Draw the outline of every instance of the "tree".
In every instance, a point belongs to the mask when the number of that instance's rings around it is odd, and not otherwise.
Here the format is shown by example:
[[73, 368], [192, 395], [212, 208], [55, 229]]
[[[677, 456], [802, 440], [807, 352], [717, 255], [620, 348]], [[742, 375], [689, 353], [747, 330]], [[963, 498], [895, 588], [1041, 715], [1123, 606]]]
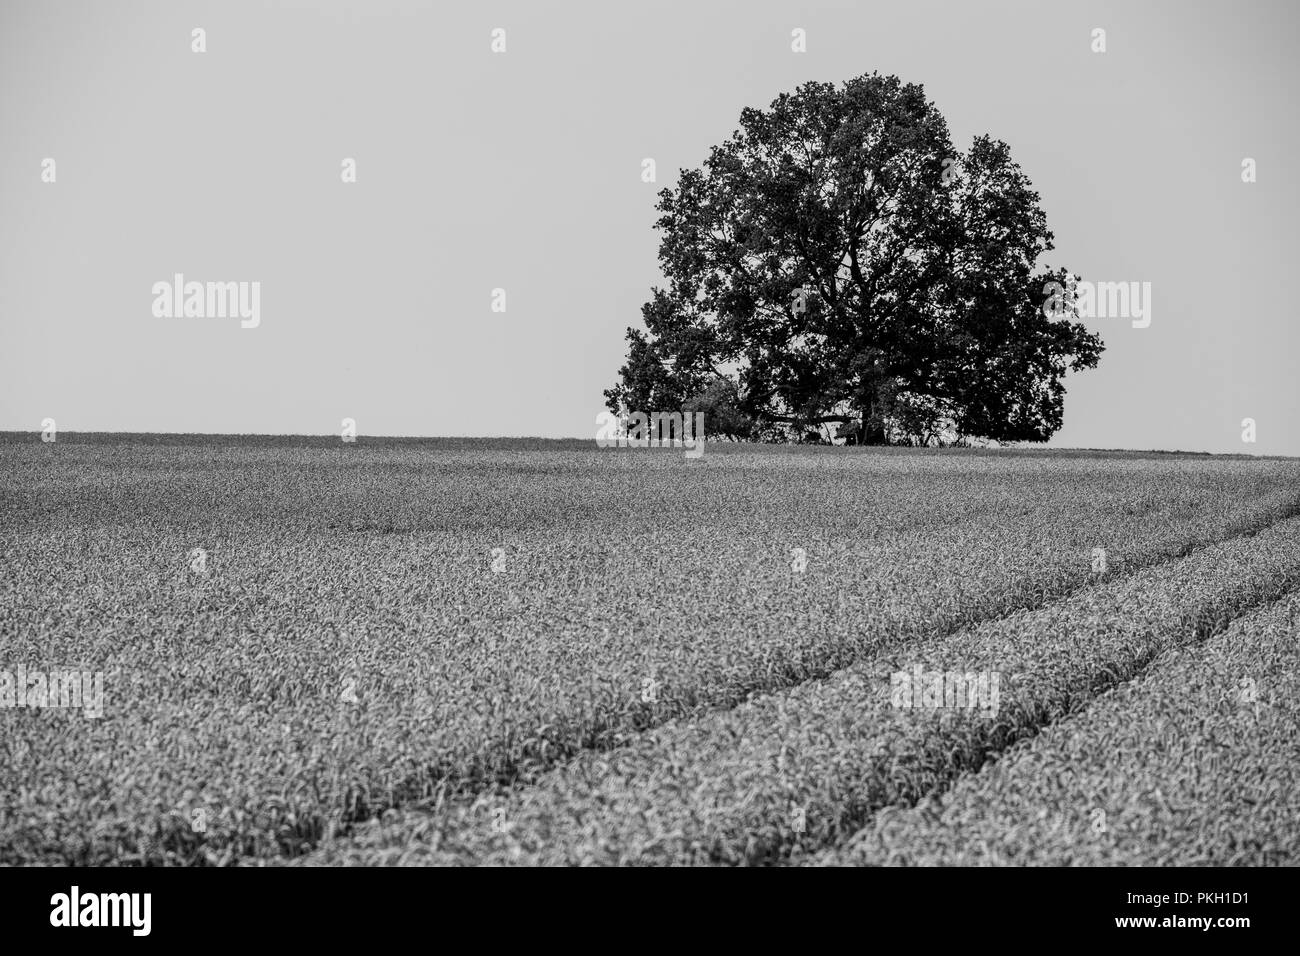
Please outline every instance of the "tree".
[[871, 73], [841, 85], [811, 82], [777, 98], [767, 110], [743, 109], [738, 131], [710, 153], [702, 168], [682, 171], [677, 186], [659, 193], [660, 264], [667, 282], [641, 309], [646, 330], [627, 329], [628, 354], [619, 383], [604, 393], [610, 408], [704, 408], [710, 429], [748, 440], [791, 440], [827, 424], [854, 422], [853, 440], [866, 444], [1045, 440], [1062, 425], [1065, 371], [1095, 367], [1104, 345], [1081, 325], [1069, 300], [1051, 316], [1043, 306], [1046, 283], [1066, 281], [1065, 270], [1038, 269], [1038, 260], [1054, 247], [1037, 194], [1002, 142], [978, 136], [965, 154], [955, 153], [943, 118], [919, 86]]

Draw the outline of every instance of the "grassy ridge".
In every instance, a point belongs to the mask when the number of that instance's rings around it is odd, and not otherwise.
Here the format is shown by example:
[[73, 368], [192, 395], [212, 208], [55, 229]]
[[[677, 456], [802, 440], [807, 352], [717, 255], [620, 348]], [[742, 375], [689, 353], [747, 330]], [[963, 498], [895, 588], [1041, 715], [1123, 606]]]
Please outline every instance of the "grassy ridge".
[[1163, 654], [1142, 677], [1105, 695], [1085, 712], [1053, 726], [977, 774], [959, 780], [950, 792], [910, 809], [887, 809], [845, 848], [823, 855], [821, 864], [998, 865], [1295, 866], [1300, 860], [1300, 596], [1294, 595], [1237, 620], [1218, 638]]
[[[1, 446], [0, 667], [82, 667], [106, 672], [107, 714], [98, 722], [49, 711], [1, 711], [0, 760], [21, 784], [0, 796], [0, 861], [218, 863], [299, 854], [339, 827], [385, 809], [530, 780], [584, 748], [607, 748], [667, 720], [692, 718], [835, 671], [868, 654], [1050, 600], [1092, 581], [1091, 549], [1106, 547], [1110, 574], [1121, 574], [1295, 512], [1297, 463], [1253, 461], [735, 453], [688, 462], [675, 453], [188, 446]], [[207, 552], [205, 572], [189, 569], [194, 547]], [[806, 571], [790, 568], [795, 546], [807, 553]], [[506, 570], [493, 573], [493, 548], [502, 548]]]
[[[641, 736], [614, 752], [582, 754], [526, 787], [440, 808], [434, 815], [405, 814], [319, 852], [318, 862], [374, 863], [625, 864], [772, 863], [844, 840], [873, 813], [892, 805], [913, 803], [1021, 739], [1089, 704], [1107, 689], [1133, 677], [1162, 653], [1224, 629], [1233, 618], [1300, 585], [1300, 522], [1298, 517], [1251, 536], [1212, 546], [1184, 559], [1094, 587], [1043, 608], [874, 657], [826, 681], [813, 682], [689, 723], [673, 723]], [[1003, 675], [999, 707], [991, 716], [961, 708], [897, 709], [891, 698], [891, 674], [919, 665], [928, 671], [997, 671]], [[1155, 702], [1144, 709], [1109, 708], [1107, 727], [1124, 725], [1130, 750], [1149, 738], [1148, 719], [1160, 712]], [[896, 853], [929, 818], [914, 814], [904, 832], [890, 835]], [[983, 805], [999, 790], [985, 779], [986, 787], [962, 804], [962, 813]], [[1294, 740], [1294, 727], [1282, 732], [1291, 710], [1282, 710], [1269, 739]], [[1100, 748], [1112, 742], [1093, 732], [1081, 738]], [[1271, 766], [1291, 758], [1275, 752], [1266, 756]], [[1053, 777], [1046, 776], [1039, 794], [1051, 794]], [[1033, 798], [1017, 805], [1025, 813], [1032, 813]]]

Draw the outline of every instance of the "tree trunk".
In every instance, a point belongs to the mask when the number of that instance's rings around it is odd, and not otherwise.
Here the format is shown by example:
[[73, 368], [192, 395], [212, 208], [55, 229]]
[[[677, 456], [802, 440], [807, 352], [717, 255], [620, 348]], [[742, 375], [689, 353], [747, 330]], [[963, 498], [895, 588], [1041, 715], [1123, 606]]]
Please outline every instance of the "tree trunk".
[[875, 388], [869, 388], [863, 395], [861, 419], [860, 444], [865, 445], [883, 445], [887, 444], [882, 421], [874, 416], [875, 408]]

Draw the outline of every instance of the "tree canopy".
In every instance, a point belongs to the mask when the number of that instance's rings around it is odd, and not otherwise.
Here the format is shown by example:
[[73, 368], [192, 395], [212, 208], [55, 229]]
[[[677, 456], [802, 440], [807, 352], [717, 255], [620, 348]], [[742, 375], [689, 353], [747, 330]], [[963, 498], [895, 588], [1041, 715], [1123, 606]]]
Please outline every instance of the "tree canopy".
[[1096, 367], [1103, 343], [1080, 324], [1072, 307], [1044, 309], [1044, 287], [1068, 274], [1037, 265], [1054, 244], [1037, 194], [1003, 142], [980, 135], [963, 155], [953, 149], [946, 123], [920, 86], [872, 73], [841, 84], [811, 82], [777, 98], [767, 110], [745, 108], [737, 131], [658, 197], [659, 260], [668, 287], [655, 287], [642, 310], [645, 329], [627, 329], [628, 353], [617, 384], [604, 392], [610, 410], [704, 410], [709, 434], [780, 442], [837, 429], [860, 443], [934, 444], [981, 440], [1044, 441], [1062, 425], [1065, 372]]

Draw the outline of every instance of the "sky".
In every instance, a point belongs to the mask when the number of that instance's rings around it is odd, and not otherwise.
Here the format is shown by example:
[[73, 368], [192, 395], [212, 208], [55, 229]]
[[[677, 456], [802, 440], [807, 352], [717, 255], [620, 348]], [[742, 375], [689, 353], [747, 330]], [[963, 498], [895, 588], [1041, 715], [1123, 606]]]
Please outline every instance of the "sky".
[[[1085, 321], [1107, 344], [1099, 368], [1068, 377], [1064, 424], [1051, 445], [1300, 455], [1299, 335], [1289, 282], [1299, 250], [1298, 5], [1284, 2], [677, 2], [631, 3], [191, 2], [7, 0], [0, 7], [0, 430], [39, 430], [47, 417], [61, 430], [330, 434], [351, 417], [360, 435], [595, 436], [595, 418], [625, 356], [624, 331], [658, 282], [655, 194], [735, 130], [739, 114], [809, 80], [840, 82], [874, 70], [924, 85], [961, 149], [980, 133], [1004, 140], [1039, 192], [1058, 248], [1046, 259], [1094, 281], [1150, 282], [1150, 325], [1106, 316]], [[179, 272], [190, 282], [260, 282], [258, 323], [157, 314], [154, 286]], [[642, 159], [655, 159], [657, 183], [642, 182]], [[792, 51], [792, 30], [806, 30], [806, 53]], [[493, 53], [493, 29], [505, 30], [505, 52]], [[1244, 418], [1255, 420], [1255, 442], [1242, 441]], [[1255, 160], [1255, 182], [1242, 182], [1244, 159]], [[505, 311], [493, 311], [493, 289], [505, 289]], [[1105, 52], [1094, 52], [1094, 29], [1105, 29]], [[347, 158], [355, 160], [356, 182], [343, 182]], [[193, 52], [195, 28], [204, 30], [205, 52]]]

